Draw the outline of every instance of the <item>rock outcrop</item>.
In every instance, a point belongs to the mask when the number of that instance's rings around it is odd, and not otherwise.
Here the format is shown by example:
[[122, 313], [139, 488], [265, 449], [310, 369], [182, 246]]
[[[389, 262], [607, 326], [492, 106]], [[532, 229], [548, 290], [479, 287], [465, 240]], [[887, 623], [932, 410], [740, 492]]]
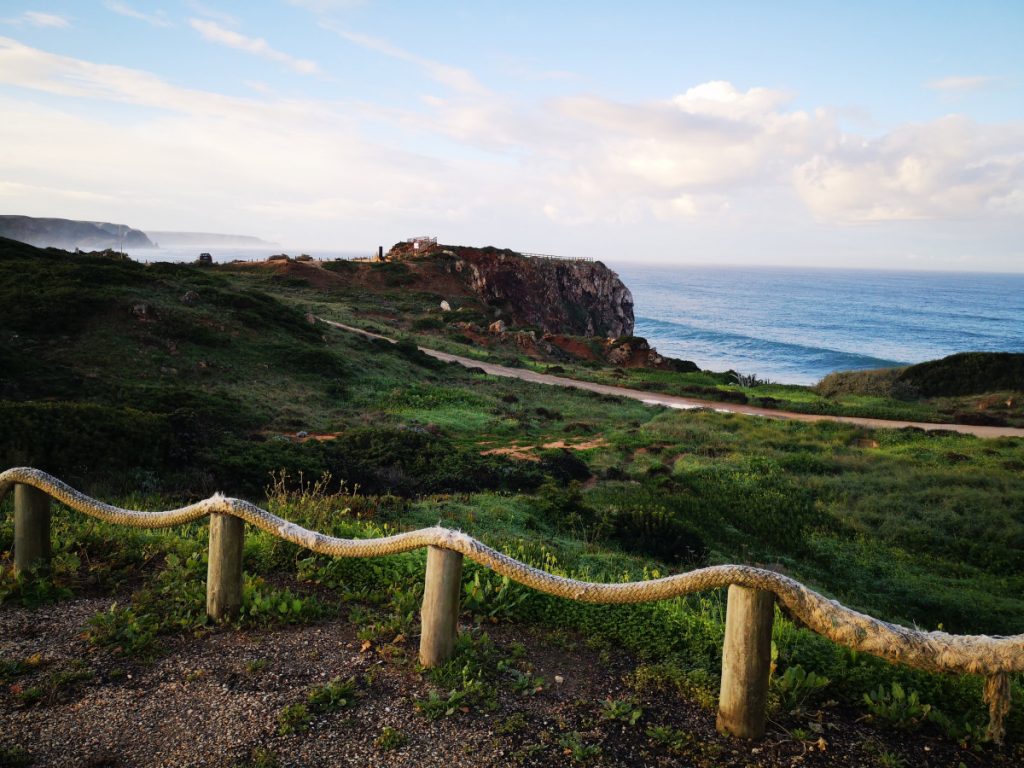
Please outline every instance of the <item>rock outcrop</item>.
[[575, 260], [523, 255], [506, 249], [435, 245], [413, 251], [407, 243], [401, 243], [389, 250], [386, 261], [427, 258], [441, 260], [446, 270], [458, 276], [474, 295], [492, 310], [494, 320], [504, 320], [509, 327], [536, 328], [542, 332], [613, 338], [632, 335], [634, 326], [633, 297], [616, 273], [599, 261]]

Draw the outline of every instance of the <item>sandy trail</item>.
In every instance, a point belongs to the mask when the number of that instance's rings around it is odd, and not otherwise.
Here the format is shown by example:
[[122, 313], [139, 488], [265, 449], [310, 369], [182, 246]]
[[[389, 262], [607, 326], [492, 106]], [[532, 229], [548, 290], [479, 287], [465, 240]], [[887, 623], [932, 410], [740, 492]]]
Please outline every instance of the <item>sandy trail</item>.
[[[825, 421], [846, 423], [873, 429], [885, 429], [916, 428], [928, 431], [948, 431], [985, 438], [1012, 437], [1024, 437], [1024, 429], [1020, 428], [920, 422], [817, 414], [809, 414], [670, 395], [583, 381], [480, 361], [419, 346], [422, 352], [439, 360], [457, 363], [465, 367], [480, 369], [491, 375], [513, 378], [545, 385], [567, 387], [636, 400], [646, 404], [686, 410], [702, 408], [714, 410], [718, 412], [806, 422]], [[368, 337], [395, 343], [393, 339], [345, 324], [320, 318], [327, 325]]]

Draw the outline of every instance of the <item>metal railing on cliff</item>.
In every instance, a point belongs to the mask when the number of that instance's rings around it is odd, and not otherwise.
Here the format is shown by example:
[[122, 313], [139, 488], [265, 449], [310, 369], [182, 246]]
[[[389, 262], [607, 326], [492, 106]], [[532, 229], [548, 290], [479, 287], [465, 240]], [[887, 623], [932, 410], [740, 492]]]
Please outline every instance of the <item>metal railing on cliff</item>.
[[50, 497], [72, 509], [107, 522], [138, 528], [171, 527], [210, 516], [207, 613], [215, 622], [236, 618], [242, 603], [242, 553], [245, 523], [316, 553], [338, 557], [376, 557], [428, 547], [419, 657], [425, 667], [437, 666], [452, 656], [457, 632], [463, 557], [538, 591], [576, 601], [610, 604], [656, 601], [728, 586], [728, 599], [717, 726], [721, 731], [749, 739], [764, 734], [774, 606], [776, 602], [795, 619], [835, 643], [897, 663], [934, 672], [975, 674], [985, 676], [984, 698], [989, 708], [988, 738], [1001, 744], [1011, 700], [1010, 674], [1024, 672], [1024, 634], [1006, 637], [953, 635], [942, 632], [925, 632], [885, 622], [846, 607], [777, 572], [741, 565], [720, 565], [647, 581], [619, 583], [586, 582], [551, 574], [506, 556], [464, 533], [435, 526], [374, 539], [343, 539], [308, 530], [246, 501], [220, 495], [177, 509], [162, 511], [133, 511], [99, 502], [42, 471], [30, 468], [12, 468], [0, 474], [0, 501], [15, 488], [14, 568], [25, 573], [50, 559]]
[[534, 253], [528, 252], [520, 252], [520, 255], [532, 258], [558, 261], [584, 263], [591, 263], [595, 261], [592, 257], [568, 257], [549, 254]]

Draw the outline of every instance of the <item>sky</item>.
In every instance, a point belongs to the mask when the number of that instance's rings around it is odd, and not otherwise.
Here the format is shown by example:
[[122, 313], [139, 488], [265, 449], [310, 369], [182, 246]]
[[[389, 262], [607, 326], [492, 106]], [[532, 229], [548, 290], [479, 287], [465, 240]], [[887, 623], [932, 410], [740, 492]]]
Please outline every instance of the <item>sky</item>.
[[414, 235], [437, 236], [442, 243], [500, 247], [609, 261], [1024, 272], [1024, 2], [688, 2], [384, 2], [380, 0], [158, 0], [55, 0], [44, 2], [3, 1], [0, 17], [0, 213], [109, 221], [146, 229], [249, 234], [292, 247], [368, 252]]

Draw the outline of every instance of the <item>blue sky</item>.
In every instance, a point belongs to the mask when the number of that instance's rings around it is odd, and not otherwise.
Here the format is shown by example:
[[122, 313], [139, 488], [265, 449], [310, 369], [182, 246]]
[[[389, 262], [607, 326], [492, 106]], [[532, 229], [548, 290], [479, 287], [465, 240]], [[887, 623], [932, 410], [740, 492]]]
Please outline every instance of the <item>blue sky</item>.
[[143, 228], [250, 233], [293, 247], [364, 251], [422, 232], [450, 242], [633, 261], [1024, 271], [1024, 3], [642, 3], [397, 3], [320, 0], [263, 2], [80, 0], [5, 4], [0, 14], [0, 207], [3, 212], [115, 221]]

